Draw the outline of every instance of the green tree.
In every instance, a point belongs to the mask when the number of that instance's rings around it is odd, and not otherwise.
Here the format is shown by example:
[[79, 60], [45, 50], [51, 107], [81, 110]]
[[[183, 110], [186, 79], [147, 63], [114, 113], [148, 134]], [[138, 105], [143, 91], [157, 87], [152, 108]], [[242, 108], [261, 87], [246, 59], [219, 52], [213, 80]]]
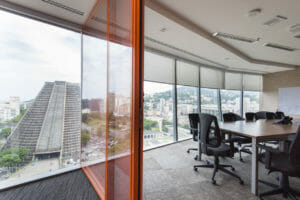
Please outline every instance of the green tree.
[[25, 160], [28, 155], [28, 150], [25, 148], [9, 148], [7, 149], [6, 149], [0, 153], [0, 166], [5, 167], [11, 167], [15, 166]]
[[82, 130], [81, 135], [81, 141], [82, 145], [85, 145], [83, 146], [87, 145], [87, 144], [89, 141], [91, 137], [89, 132], [86, 130]]
[[1, 130], [0, 134], [0, 138], [7, 138], [11, 133], [11, 128], [5, 128]]
[[147, 120], [149, 119], [144, 119], [144, 129], [146, 130], [150, 130], [154, 129], [158, 127], [158, 122], [157, 121]]

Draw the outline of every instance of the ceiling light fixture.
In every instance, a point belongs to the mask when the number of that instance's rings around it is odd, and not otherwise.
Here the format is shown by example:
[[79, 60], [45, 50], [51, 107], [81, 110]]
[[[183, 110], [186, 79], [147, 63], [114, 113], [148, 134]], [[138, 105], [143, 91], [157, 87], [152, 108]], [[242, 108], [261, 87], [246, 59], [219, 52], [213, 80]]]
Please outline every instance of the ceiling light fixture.
[[248, 17], [255, 17], [260, 14], [261, 14], [261, 11], [263, 11], [259, 8], [255, 8], [257, 9], [254, 9], [248, 12]]
[[289, 28], [289, 30], [291, 33], [296, 33], [300, 32], [300, 24], [297, 24], [292, 26]]
[[212, 34], [215, 37], [222, 37], [228, 39], [236, 40], [244, 42], [252, 43], [258, 41], [259, 39], [260, 38], [255, 39], [242, 36], [235, 35], [226, 33], [216, 32]]
[[162, 27], [160, 30], [160, 32], [166, 32], [167, 30], [167, 28], [166, 27]]
[[296, 48], [288, 47], [289, 46], [284, 46], [279, 44], [271, 43], [267, 43], [263, 45], [265, 46], [277, 49], [288, 51], [292, 52], [293, 51], [298, 50]]
[[272, 26], [284, 21], [287, 20], [287, 17], [282, 16], [278, 15], [273, 18], [263, 23], [263, 25], [268, 26]]

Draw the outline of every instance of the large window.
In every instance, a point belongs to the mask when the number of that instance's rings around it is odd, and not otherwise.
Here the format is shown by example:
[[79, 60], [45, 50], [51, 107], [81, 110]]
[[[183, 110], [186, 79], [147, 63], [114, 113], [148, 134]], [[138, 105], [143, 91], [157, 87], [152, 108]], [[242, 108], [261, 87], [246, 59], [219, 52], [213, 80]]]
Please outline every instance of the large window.
[[255, 112], [259, 111], [260, 96], [260, 92], [252, 91], [244, 91], [243, 100], [243, 109], [244, 115], [247, 112]]
[[[0, 22], [1, 26], [0, 33], [0, 89], [1, 93], [0, 102], [0, 187], [4, 187], [12, 183], [17, 183], [26, 179], [44, 176], [68, 167], [79, 166], [80, 162], [80, 146], [81, 139], [80, 120], [81, 100], [80, 93], [80, 57], [80, 34], [26, 18], [0, 11]], [[84, 141], [90, 138], [85, 137]]]
[[214, 115], [219, 119], [220, 119], [219, 103], [218, 93], [218, 89], [215, 89], [201, 88], [201, 111], [202, 113], [206, 113]]
[[169, 143], [174, 141], [173, 110], [173, 85], [145, 81], [144, 84], [144, 149], [145, 149]]
[[198, 88], [194, 87], [184, 86], [177, 86], [177, 117], [178, 123], [177, 121], [178, 129], [177, 127], [178, 133], [178, 139], [184, 139], [190, 137], [191, 137], [190, 131], [189, 127], [190, 128], [188, 116], [189, 113], [197, 113], [198, 111]]
[[226, 113], [231, 112], [240, 115], [241, 107], [241, 91], [233, 90], [222, 90], [220, 91], [221, 97], [221, 103], [222, 113]]

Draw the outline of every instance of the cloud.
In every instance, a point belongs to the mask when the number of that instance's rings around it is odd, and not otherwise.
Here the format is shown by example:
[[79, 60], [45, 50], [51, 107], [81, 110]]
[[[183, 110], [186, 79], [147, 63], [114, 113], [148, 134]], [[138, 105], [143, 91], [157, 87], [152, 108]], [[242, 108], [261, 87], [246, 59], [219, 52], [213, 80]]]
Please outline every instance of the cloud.
[[6, 100], [10, 96], [20, 96], [22, 100], [33, 99], [42, 87], [45, 81], [50, 81], [61, 80], [80, 83], [81, 63], [81, 38], [80, 34], [64, 29], [43, 23], [19, 16], [2, 11], [0, 11], [0, 89], [1, 93], [0, 100]]

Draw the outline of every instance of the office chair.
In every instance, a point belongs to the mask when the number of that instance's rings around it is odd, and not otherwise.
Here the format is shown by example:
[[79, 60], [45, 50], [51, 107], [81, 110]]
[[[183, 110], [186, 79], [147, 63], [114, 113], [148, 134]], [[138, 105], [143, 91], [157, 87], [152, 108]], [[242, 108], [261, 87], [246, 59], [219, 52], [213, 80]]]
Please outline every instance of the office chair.
[[280, 172], [281, 176], [280, 185], [277, 185], [260, 180], [259, 182], [263, 183], [269, 186], [274, 188], [273, 190], [262, 193], [259, 194], [259, 199], [262, 199], [262, 197], [267, 196], [278, 194], [282, 194], [286, 197], [288, 197], [293, 200], [297, 200], [296, 196], [300, 196], [300, 192], [296, 191], [289, 186], [289, 177], [300, 177], [300, 127], [299, 125], [296, 135], [289, 148], [289, 152], [279, 152], [278, 150], [262, 146], [266, 151], [263, 155], [264, 155], [262, 159], [265, 164], [266, 169], [268, 169], [269, 173], [274, 172]]
[[275, 113], [276, 117], [274, 118], [279, 119], [283, 119], [285, 116], [286, 115], [282, 112], [278, 111]]
[[[251, 138], [237, 135], [233, 134], [227, 141], [235, 143], [237, 143], [237, 149], [239, 153], [239, 159], [242, 163], [243, 161], [241, 153], [244, 152], [249, 154], [253, 154], [252, 153], [247, 147], [251, 147], [252, 145], [251, 146], [252, 141]], [[224, 122], [232, 122], [241, 120], [245, 120], [243, 118], [238, 115], [234, 113], [225, 113], [224, 112], [223, 117]], [[247, 144], [249, 145], [244, 145]]]
[[214, 162], [206, 160], [206, 165], [195, 165], [193, 170], [197, 171], [199, 167], [208, 168], [212, 168], [214, 169], [212, 177], [212, 183], [216, 185], [215, 177], [216, 173], [219, 170], [224, 172], [238, 179], [241, 185], [245, 182], [237, 175], [225, 168], [231, 168], [232, 172], [236, 169], [231, 165], [224, 165], [219, 163], [219, 156], [226, 157], [233, 157], [234, 151], [233, 144], [229, 145], [222, 142], [220, 130], [218, 124], [217, 118], [214, 116], [209, 114], [205, 114], [201, 113], [199, 115], [201, 127], [198, 130], [198, 134], [200, 134], [201, 152], [209, 156], [214, 156]]
[[[198, 141], [198, 128], [199, 118], [199, 114], [197, 113], [192, 113], [188, 114], [188, 115], [190, 126], [190, 132], [193, 136], [193, 141]], [[188, 148], [187, 153], [190, 153], [190, 151], [198, 151], [198, 148]], [[199, 155], [196, 155], [195, 160], [201, 160], [201, 155], [200, 155], [201, 153], [199, 152]]]
[[256, 112], [255, 115], [255, 119], [257, 120], [262, 119], [266, 119], [266, 111], [258, 111], [260, 112]]
[[246, 114], [245, 112], [246, 121], [253, 121], [255, 118], [255, 113], [251, 112], [247, 112]]
[[266, 118], [267, 120], [271, 120], [276, 119], [276, 114], [272, 112], [266, 112]]

